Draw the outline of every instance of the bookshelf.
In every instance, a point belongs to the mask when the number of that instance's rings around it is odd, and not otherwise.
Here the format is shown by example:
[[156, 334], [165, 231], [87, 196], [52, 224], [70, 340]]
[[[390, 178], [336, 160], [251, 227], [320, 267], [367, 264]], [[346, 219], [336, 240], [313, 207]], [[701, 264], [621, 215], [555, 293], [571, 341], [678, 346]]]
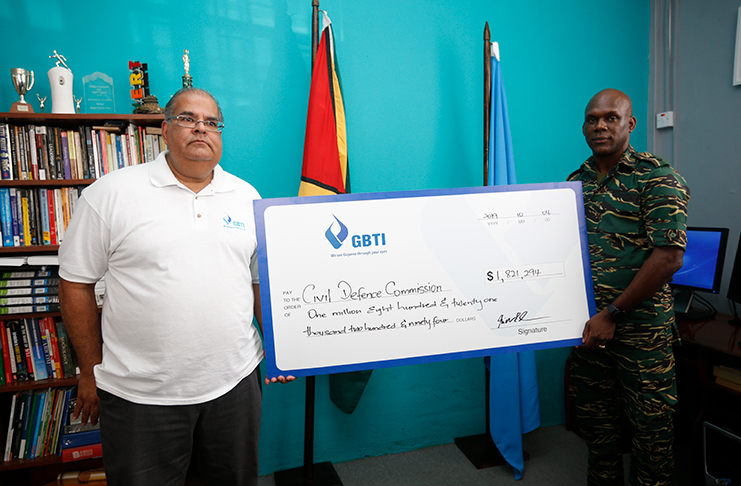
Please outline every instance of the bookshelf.
[[[29, 459], [2, 460], [5, 450], [9, 424], [12, 396], [22, 391], [70, 386], [77, 384], [78, 377], [16, 382], [0, 385], [0, 484], [44, 485], [55, 480], [58, 473], [68, 470], [102, 467], [102, 458], [63, 463], [60, 455], [50, 455]], [[130, 134], [143, 134], [147, 127], [160, 128], [164, 115], [112, 114], [55, 114], [33, 113], [0, 113], [0, 123], [12, 127], [44, 126], [83, 133], [78, 127], [98, 127], [97, 133], [104, 132]], [[21, 180], [15, 178], [0, 180], [0, 192], [4, 188], [36, 190], [52, 190], [66, 188], [76, 188], [80, 190], [95, 181], [95, 177], [79, 178], [56, 178]], [[51, 241], [44, 244], [44, 238], [40, 235], [34, 240], [40, 244], [17, 246], [0, 246], [0, 267], [3, 258], [37, 255], [55, 255], [59, 247]], [[59, 312], [0, 315], [0, 321], [47, 317], [51, 317], [56, 321], [62, 319]], [[129, 153], [137, 153], [133, 143], [138, 144], [138, 154], [151, 161], [151, 154], [146, 152], [142, 138], [132, 135], [131, 140], [122, 138], [120, 143], [131, 143], [128, 147]], [[111, 164], [107, 170], [99, 169], [100, 175], [129, 164]], [[95, 163], [99, 163], [103, 157], [98, 144]], [[39, 216], [39, 229], [45, 230]], [[134, 160], [130, 155], [124, 161]], [[114, 155], [113, 160], [121, 160]], [[46, 178], [52, 174], [46, 173]]]

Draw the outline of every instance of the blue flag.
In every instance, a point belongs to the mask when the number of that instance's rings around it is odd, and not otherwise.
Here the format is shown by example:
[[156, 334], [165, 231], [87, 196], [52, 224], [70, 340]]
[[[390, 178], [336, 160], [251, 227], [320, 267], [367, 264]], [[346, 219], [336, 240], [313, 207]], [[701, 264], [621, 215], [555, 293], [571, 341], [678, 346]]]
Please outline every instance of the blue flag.
[[[512, 466], [515, 479], [520, 480], [523, 475], [524, 463], [522, 441], [522, 434], [532, 431], [540, 426], [540, 414], [535, 356], [533, 351], [495, 355], [487, 359], [487, 365], [490, 370], [490, 433], [494, 442], [506, 461]], [[492, 86], [491, 99], [491, 115], [487, 185], [499, 185], [516, 184], [516, 177], [506, 98], [500, 63], [496, 56], [492, 54], [491, 59]]]

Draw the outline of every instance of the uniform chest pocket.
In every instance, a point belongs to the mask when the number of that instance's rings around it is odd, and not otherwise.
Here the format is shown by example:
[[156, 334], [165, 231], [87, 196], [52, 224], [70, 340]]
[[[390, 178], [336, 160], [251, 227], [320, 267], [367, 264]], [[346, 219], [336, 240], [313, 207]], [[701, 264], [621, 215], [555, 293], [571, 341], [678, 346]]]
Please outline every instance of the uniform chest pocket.
[[599, 194], [594, 197], [587, 209], [587, 216], [590, 221], [595, 224], [597, 230], [606, 233], [628, 235], [642, 233], [644, 225], [641, 216], [640, 198], [637, 193], [630, 191], [613, 191], [608, 194]]

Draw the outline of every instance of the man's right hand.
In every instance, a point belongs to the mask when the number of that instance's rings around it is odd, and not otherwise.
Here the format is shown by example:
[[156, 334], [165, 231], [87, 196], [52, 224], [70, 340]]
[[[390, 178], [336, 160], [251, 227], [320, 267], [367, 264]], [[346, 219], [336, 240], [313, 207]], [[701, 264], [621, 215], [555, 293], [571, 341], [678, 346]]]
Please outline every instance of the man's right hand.
[[97, 395], [97, 389], [94, 376], [82, 376], [79, 378], [77, 399], [73, 415], [74, 419], [80, 418], [82, 424], [86, 424], [89, 418], [91, 425], [97, 425], [99, 414], [99, 399]]

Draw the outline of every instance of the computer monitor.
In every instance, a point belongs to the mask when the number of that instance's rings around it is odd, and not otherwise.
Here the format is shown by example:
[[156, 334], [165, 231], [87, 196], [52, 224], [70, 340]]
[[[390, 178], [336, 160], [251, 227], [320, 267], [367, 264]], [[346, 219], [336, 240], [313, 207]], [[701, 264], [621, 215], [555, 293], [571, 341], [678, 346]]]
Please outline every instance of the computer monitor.
[[735, 258], [734, 264], [728, 289], [727, 297], [730, 301], [730, 305], [734, 318], [731, 323], [735, 325], [741, 325], [738, 314], [735, 307], [735, 303], [741, 303], [741, 240], [739, 243]]
[[[674, 290], [675, 304], [675, 310], [685, 318], [689, 317], [695, 291], [702, 291], [717, 294], [720, 290], [721, 280], [729, 231], [728, 228], [688, 227], [687, 232], [687, 245], [682, 268], [676, 272], [670, 284]], [[694, 318], [708, 317], [715, 312], [704, 312], [703, 315], [695, 315]]]

